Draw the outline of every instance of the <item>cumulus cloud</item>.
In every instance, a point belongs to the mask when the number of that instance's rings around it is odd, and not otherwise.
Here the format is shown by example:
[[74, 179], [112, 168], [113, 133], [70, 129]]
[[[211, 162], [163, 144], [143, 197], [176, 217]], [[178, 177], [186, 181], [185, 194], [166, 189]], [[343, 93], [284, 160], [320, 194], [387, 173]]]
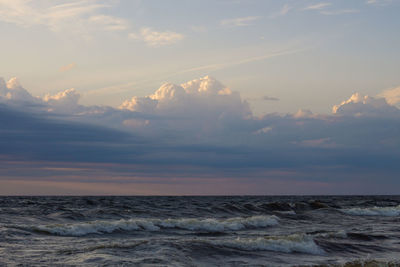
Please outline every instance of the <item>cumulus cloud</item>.
[[236, 116], [242, 118], [252, 114], [247, 102], [242, 100], [238, 92], [233, 92], [228, 88], [215, 79], [209, 76], [204, 77], [187, 82], [180, 85], [169, 83], [165, 83], [151, 95], [144, 97], [134, 97], [130, 100], [125, 101], [120, 107], [122, 109], [128, 109], [128, 110], [161, 115], [171, 115], [203, 117], [204, 116], [217, 119], [226, 116]]
[[6, 83], [3, 78], [0, 77], [0, 100], [3, 102], [13, 103], [24, 102], [38, 103], [39, 99], [36, 98], [31, 95], [26, 89], [22, 87], [17, 78], [12, 78]]
[[[398, 177], [400, 154], [400, 116], [399, 109], [388, 104], [384, 98], [371, 97], [355, 94], [335, 107], [332, 115], [315, 114], [307, 110], [301, 110], [295, 114], [270, 114], [260, 117], [253, 116], [249, 105], [243, 100], [238, 92], [234, 92], [212, 77], [207, 76], [180, 84], [166, 83], [146, 97], [134, 97], [124, 102], [119, 108], [79, 105], [79, 94], [74, 88], [40, 98], [31, 96], [14, 78], [7, 83], [0, 78], [0, 119], [4, 130], [0, 131], [0, 155], [16, 162], [26, 160], [32, 168], [21, 173], [21, 178], [33, 170], [39, 178], [48, 175], [48, 170], [41, 172], [35, 162], [42, 161], [48, 166], [58, 167], [65, 160], [73, 169], [83, 164], [98, 166], [110, 177], [123, 177], [122, 183], [129, 183], [133, 177], [153, 178], [190, 177], [223, 177], [267, 180], [272, 177], [266, 173], [289, 173], [292, 179], [327, 181], [331, 179], [338, 181], [346, 181], [367, 175], [380, 182]], [[40, 112], [30, 112], [26, 101], [31, 101]], [[3, 166], [0, 170], [0, 178], [9, 176], [10, 172]], [[73, 179], [89, 179], [84, 174]], [[89, 180], [96, 183], [96, 174]], [[284, 182], [286, 177], [278, 176]]]
[[354, 116], [381, 116], [390, 115], [400, 112], [397, 108], [390, 105], [387, 102], [384, 98], [371, 97], [367, 95], [363, 96], [359, 93], [355, 93], [348, 99], [342, 102], [338, 105], [333, 106], [332, 111], [334, 114]]
[[81, 111], [86, 108], [79, 106], [78, 102], [81, 95], [74, 89], [68, 89], [64, 91], [59, 92], [54, 95], [47, 94], [43, 97], [33, 96], [19, 83], [18, 78], [12, 78], [6, 83], [3, 78], [0, 78], [0, 102], [16, 107], [20, 107], [21, 111], [26, 111], [31, 110], [36, 108], [39, 111], [56, 112], [60, 112], [66, 114], [73, 114], [74, 112]]
[[142, 40], [148, 45], [152, 47], [157, 47], [174, 44], [184, 39], [184, 35], [176, 32], [170, 31], [166, 31], [162, 32], [156, 31], [151, 28], [145, 27], [147, 28], [142, 28], [139, 33], [130, 33], [128, 38]]
[[47, 94], [43, 97], [44, 102], [48, 103], [51, 108], [64, 111], [65, 112], [71, 111], [77, 108], [80, 95], [74, 88], [71, 88], [53, 95]]
[[397, 88], [389, 89], [384, 91], [380, 94], [377, 96], [385, 98], [388, 104], [392, 105], [396, 105], [396, 104], [400, 103], [400, 87], [395, 87]]
[[193, 135], [198, 139], [207, 138], [212, 135], [221, 134], [234, 124], [242, 122], [252, 115], [248, 102], [241, 99], [240, 94], [232, 91], [214, 78], [207, 76], [202, 78], [193, 80], [179, 85], [168, 83], [164, 84], [152, 94], [144, 97], [134, 97], [122, 103], [120, 109], [156, 116], [154, 120], [149, 120], [145, 123], [137, 123], [136, 119], [133, 124], [126, 122], [124, 125], [138, 127], [143, 126], [153, 134], [169, 131], [175, 132], [179, 131], [182, 135], [182, 139], [191, 139]]
[[315, 116], [312, 112], [313, 111], [311, 111], [307, 109], [300, 109], [292, 116], [295, 118], [311, 118]]

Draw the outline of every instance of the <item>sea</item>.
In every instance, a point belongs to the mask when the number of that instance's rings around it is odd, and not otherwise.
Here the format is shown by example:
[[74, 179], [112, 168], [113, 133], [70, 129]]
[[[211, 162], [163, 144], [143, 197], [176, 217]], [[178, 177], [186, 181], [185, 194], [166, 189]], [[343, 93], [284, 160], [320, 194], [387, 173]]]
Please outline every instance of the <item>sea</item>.
[[0, 266], [400, 266], [400, 196], [208, 196], [204, 197], [188, 196], [177, 197], [173, 196], [129, 197], [124, 196], [82, 197], [49, 196], [45, 197], [0, 197]]

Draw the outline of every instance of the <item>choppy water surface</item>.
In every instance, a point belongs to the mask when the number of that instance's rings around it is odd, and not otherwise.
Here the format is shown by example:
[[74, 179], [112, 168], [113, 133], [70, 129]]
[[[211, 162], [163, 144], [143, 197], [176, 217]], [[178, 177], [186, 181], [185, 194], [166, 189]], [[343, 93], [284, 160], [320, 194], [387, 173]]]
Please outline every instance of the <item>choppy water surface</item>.
[[400, 266], [400, 196], [309, 197], [260, 197], [0, 197], [0, 265], [39, 265], [43, 266], [66, 265], [96, 266], [113, 265], [126, 266], [137, 265], [160, 266], [237, 266], [260, 265], [265, 266], [322, 265], [342, 265], [354, 261], [389, 263], [393, 266]]

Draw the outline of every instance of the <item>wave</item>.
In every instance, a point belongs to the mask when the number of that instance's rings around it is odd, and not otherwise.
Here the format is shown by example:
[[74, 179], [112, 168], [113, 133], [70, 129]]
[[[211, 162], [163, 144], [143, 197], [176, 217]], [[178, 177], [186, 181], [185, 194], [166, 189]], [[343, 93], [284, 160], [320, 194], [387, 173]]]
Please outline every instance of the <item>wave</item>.
[[320, 264], [317, 266], [324, 267], [341, 267], [345, 266], [358, 267], [364, 267], [369, 266], [374, 267], [372, 266], [381, 267], [393, 267], [400, 266], [400, 261], [395, 260], [391, 261], [386, 261], [371, 259], [364, 259], [366, 260], [359, 259], [361, 260], [348, 261], [344, 263], [340, 264]]
[[303, 234], [292, 234], [294, 235], [282, 236], [259, 237], [257, 238], [239, 238], [232, 240], [214, 241], [210, 241], [213, 245], [226, 247], [248, 251], [269, 251], [289, 253], [297, 252], [318, 255], [322, 255], [326, 252], [316, 244], [311, 236]]
[[38, 226], [31, 227], [33, 230], [46, 233], [64, 236], [81, 236], [91, 234], [98, 234], [111, 233], [117, 231], [133, 231], [137, 230], [154, 231], [158, 231], [162, 229], [171, 229], [171, 228], [195, 231], [220, 232], [242, 230], [248, 228], [264, 228], [270, 226], [278, 225], [278, 217], [273, 215], [271, 216], [264, 216], [240, 217], [225, 219], [216, 219], [212, 218], [204, 219], [189, 218], [173, 219], [156, 219], [152, 218], [132, 219], [124, 219], [112, 221], [102, 221], [98, 220], [89, 222], [69, 224], [61, 224]]
[[342, 212], [349, 215], [364, 216], [383, 216], [392, 217], [399, 216], [400, 214], [400, 205], [396, 206], [388, 207], [377, 207], [363, 208], [359, 208], [341, 209]]

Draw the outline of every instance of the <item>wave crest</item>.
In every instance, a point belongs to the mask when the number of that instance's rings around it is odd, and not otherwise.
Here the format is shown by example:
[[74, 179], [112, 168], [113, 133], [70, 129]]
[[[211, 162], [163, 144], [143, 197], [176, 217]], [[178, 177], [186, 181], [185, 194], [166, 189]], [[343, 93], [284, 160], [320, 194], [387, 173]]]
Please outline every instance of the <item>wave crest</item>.
[[62, 224], [38, 226], [34, 226], [32, 230], [63, 236], [81, 236], [89, 234], [98, 234], [111, 233], [117, 231], [132, 231], [136, 230], [155, 231], [172, 228], [196, 231], [220, 232], [240, 230], [248, 228], [263, 228], [279, 224], [278, 223], [278, 217], [273, 215], [271, 216], [254, 216], [245, 218], [240, 217], [225, 219], [216, 219], [212, 218], [204, 219], [189, 218], [173, 219], [157, 219], [147, 218], [139, 219], [124, 219], [113, 221], [97, 221], [69, 224]]
[[294, 235], [282, 236], [259, 237], [257, 238], [238, 238], [233, 240], [215, 241], [211, 243], [214, 245], [228, 247], [242, 250], [251, 251], [262, 251], [262, 250], [279, 252], [290, 253], [296, 252], [319, 255], [322, 255], [326, 252], [321, 248], [314, 242], [313, 238], [307, 235], [303, 234], [292, 234]]
[[399, 216], [400, 214], [400, 205], [396, 206], [390, 207], [378, 207], [362, 208], [358, 208], [342, 209], [341, 211], [346, 214], [360, 216], [383, 216], [392, 217]]

